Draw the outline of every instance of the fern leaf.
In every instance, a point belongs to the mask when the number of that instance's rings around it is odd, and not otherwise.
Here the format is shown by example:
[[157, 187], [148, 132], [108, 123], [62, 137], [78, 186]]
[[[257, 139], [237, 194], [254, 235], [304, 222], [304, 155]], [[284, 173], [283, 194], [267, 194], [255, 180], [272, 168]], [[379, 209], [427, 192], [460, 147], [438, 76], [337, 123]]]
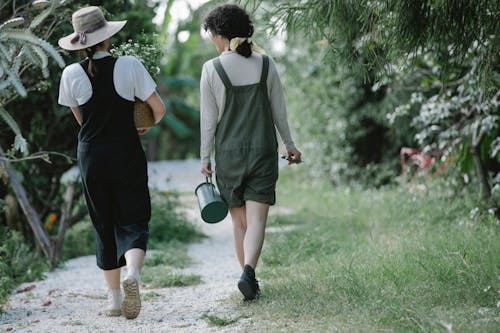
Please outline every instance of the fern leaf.
[[53, 13], [55, 9], [61, 5], [61, 0], [52, 0], [51, 2], [51, 6], [36, 17], [33, 19], [29, 27], [30, 30], [33, 29], [42, 23], [49, 15]]
[[17, 150], [19, 150], [25, 157], [28, 153], [28, 150], [27, 143], [26, 139], [20, 134], [19, 134], [15, 136], [15, 138], [13, 146], [14, 151]]
[[53, 11], [52, 5], [51, 7], [45, 10], [33, 19], [29, 27], [30, 31], [31, 30], [35, 28], [43, 22]]
[[[10, 81], [6, 80], [5, 80], [1, 82], [0, 83], [0, 93], [2, 93], [4, 89], [10, 85]], [[3, 94], [2, 96], [4, 96]]]
[[23, 50], [25, 57], [29, 61], [37, 66], [40, 66], [41, 64], [40, 59], [36, 56], [33, 53], [30, 47], [24, 47]]
[[31, 45], [31, 49], [36, 53], [41, 61], [41, 65], [42, 69], [47, 68], [48, 64], [48, 58], [46, 54], [41, 47], [35, 46], [36, 45]]
[[12, 61], [12, 56], [8, 49], [1, 43], [0, 44], [0, 56], [1, 56], [5, 57], [8, 62]]
[[18, 135], [22, 136], [20, 129], [17, 123], [13, 118], [4, 108], [0, 107], [0, 119], [2, 119], [12, 130], [16, 136]]
[[29, 31], [28, 30], [16, 29], [10, 29], [3, 31], [1, 35], [0, 36], [0, 40], [7, 40], [11, 39], [12, 40], [25, 41], [34, 44], [39, 45], [39, 38], [34, 35]]
[[57, 50], [49, 43], [43, 40], [39, 39], [39, 45], [57, 62], [61, 69], [62, 68], [65, 66], [65, 62]]
[[17, 29], [11, 29], [3, 32], [3, 37], [21, 41], [21, 40], [42, 47], [58, 64], [62, 68], [65, 66], [65, 62], [61, 56], [53, 46], [49, 43], [33, 35], [30, 31]]
[[[25, 58], [23, 52], [20, 52], [16, 58], [14, 60], [11, 65], [11, 71], [17, 75], [18, 75], [21, 66], [23, 62], [23, 58]], [[37, 65], [39, 65], [38, 63]]]
[[6, 29], [9, 29], [23, 24], [24, 22], [24, 18], [18, 17], [20, 18], [15, 18], [8, 20], [2, 24], [0, 26], [0, 32]]
[[3, 61], [2, 64], [4, 70], [7, 75], [7, 79], [22, 97], [26, 97], [27, 93], [27, 92], [22, 83], [17, 73], [10, 70], [7, 65]]

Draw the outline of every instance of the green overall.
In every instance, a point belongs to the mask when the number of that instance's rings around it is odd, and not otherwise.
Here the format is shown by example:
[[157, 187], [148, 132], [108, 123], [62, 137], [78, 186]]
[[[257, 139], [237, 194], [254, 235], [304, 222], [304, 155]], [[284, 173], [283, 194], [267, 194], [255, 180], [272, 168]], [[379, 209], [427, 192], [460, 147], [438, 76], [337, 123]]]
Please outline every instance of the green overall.
[[225, 87], [226, 97], [224, 112], [215, 132], [215, 156], [217, 184], [222, 196], [230, 208], [243, 206], [247, 200], [273, 205], [275, 201], [275, 188], [278, 177], [278, 162], [276, 134], [266, 84], [269, 66], [269, 57], [262, 55], [263, 63], [261, 77], [259, 83], [241, 86], [233, 86], [222, 66], [219, 58], [214, 59], [214, 66]]

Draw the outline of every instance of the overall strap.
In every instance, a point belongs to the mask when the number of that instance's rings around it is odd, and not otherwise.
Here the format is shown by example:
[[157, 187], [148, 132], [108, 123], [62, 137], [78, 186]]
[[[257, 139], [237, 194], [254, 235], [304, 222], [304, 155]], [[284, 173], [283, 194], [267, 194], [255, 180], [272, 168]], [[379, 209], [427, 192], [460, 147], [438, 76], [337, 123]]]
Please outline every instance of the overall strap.
[[262, 55], [262, 60], [263, 60], [261, 77], [260, 82], [262, 83], [266, 83], [268, 74], [269, 64], [269, 59], [267, 55]]
[[216, 70], [226, 89], [228, 89], [232, 87], [231, 81], [230, 81], [228, 76], [223, 68], [219, 58], [217, 58], [213, 61]]

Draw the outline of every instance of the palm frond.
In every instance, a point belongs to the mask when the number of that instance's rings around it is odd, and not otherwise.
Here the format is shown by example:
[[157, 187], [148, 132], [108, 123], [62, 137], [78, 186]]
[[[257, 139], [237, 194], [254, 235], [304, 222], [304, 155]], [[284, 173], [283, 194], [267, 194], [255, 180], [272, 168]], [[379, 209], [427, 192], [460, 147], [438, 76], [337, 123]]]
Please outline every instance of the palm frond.
[[6, 64], [2, 61], [1, 63], [4, 71], [7, 76], [7, 81], [9, 81], [15, 89], [20, 96], [25, 97], [27, 94], [27, 92], [21, 81], [21, 80], [17, 72], [12, 71], [8, 66], [7, 64]]
[[24, 18], [22, 18], [18, 17], [20, 18], [15, 18], [8, 20], [2, 24], [0, 26], [0, 32], [4, 30], [12, 28], [23, 24], [24, 22]]
[[2, 56], [4, 57], [6, 61], [12, 61], [12, 56], [8, 49], [1, 43], [0, 44], [0, 57]]
[[2, 119], [12, 130], [16, 136], [18, 135], [22, 136], [21, 131], [18, 125], [14, 119], [12, 117], [4, 108], [0, 107], [0, 119]]

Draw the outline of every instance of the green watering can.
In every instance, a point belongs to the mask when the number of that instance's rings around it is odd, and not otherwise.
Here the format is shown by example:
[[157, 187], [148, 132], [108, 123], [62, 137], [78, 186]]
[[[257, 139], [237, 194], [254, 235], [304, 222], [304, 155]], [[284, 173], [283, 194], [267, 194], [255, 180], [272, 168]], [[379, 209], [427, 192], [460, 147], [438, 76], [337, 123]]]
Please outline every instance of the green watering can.
[[215, 186], [212, 182], [212, 176], [206, 177], [206, 181], [198, 185], [195, 190], [195, 194], [197, 197], [202, 219], [207, 223], [216, 223], [222, 221], [226, 217], [228, 212], [228, 208], [226, 202], [222, 199]]

